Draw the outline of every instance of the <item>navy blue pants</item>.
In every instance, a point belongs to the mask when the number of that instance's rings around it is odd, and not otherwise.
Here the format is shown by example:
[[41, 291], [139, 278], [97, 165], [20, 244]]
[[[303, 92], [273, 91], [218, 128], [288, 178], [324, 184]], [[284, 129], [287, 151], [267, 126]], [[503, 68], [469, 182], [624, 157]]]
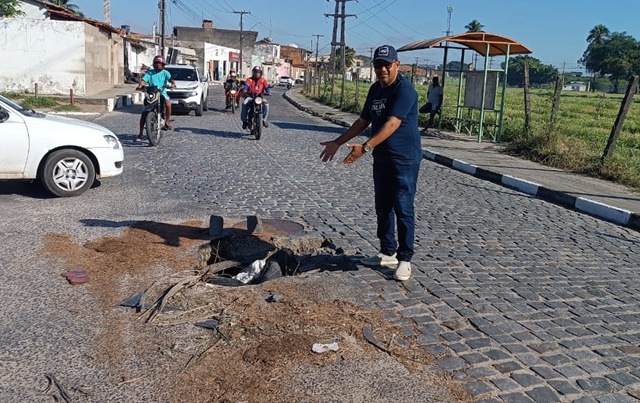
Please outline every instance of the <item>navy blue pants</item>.
[[[373, 173], [375, 196], [375, 206], [377, 218], [377, 235], [380, 241], [380, 252], [386, 255], [392, 255], [396, 252], [398, 261], [411, 261], [414, 253], [415, 222], [414, 203], [420, 164], [404, 165], [386, 161], [384, 162], [374, 161], [373, 168]], [[397, 225], [398, 240], [396, 242], [395, 231], [396, 223]]]

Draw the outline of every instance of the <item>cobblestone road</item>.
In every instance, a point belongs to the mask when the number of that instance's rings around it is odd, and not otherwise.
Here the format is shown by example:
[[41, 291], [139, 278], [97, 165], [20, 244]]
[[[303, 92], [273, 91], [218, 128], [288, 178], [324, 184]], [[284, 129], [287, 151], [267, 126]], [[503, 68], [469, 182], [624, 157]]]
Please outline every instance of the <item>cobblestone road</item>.
[[[627, 402], [640, 398], [640, 234], [521, 194], [426, 161], [422, 164], [417, 199], [417, 243], [414, 278], [402, 284], [389, 279], [391, 273], [363, 268], [353, 274], [353, 282], [361, 286], [363, 299], [383, 310], [412, 334], [417, 323], [417, 337], [426, 350], [439, 357], [438, 365], [464, 381], [469, 391], [483, 401], [530, 402], [574, 401], [587, 402]], [[271, 124], [259, 142], [242, 133], [239, 116], [222, 110], [222, 89], [215, 87], [209, 101], [213, 108], [202, 117], [175, 116], [175, 131], [168, 134], [159, 148], [149, 147], [133, 142], [137, 129], [137, 108], [107, 114], [95, 121], [118, 133], [126, 148], [125, 174], [106, 181], [78, 199], [47, 199], [38, 188], [28, 184], [0, 183], [0, 238], [4, 246], [0, 261], [6, 272], [0, 290], [7, 304], [2, 310], [0, 341], [5, 348], [0, 393], [14, 394], [25, 387], [5, 382], [23, 374], [17, 361], [18, 351], [33, 342], [41, 347], [29, 365], [44, 367], [55, 360], [54, 348], [44, 341], [49, 337], [65, 338], [72, 343], [89, 335], [90, 330], [68, 334], [67, 320], [60, 322], [53, 310], [64, 306], [65, 296], [41, 273], [20, 274], [22, 267], [43, 263], [34, 253], [38, 245], [32, 232], [74, 232], [80, 240], [109, 233], [109, 229], [138, 219], [165, 220], [208, 217], [209, 213], [232, 217], [254, 214], [303, 222], [310, 230], [322, 232], [353, 253], [376, 253], [371, 167], [369, 157], [348, 168], [336, 161], [325, 165], [318, 160], [321, 148], [317, 143], [333, 138], [343, 130], [300, 112], [285, 102], [277, 89], [272, 99]], [[34, 317], [46, 304], [47, 317], [53, 328], [44, 329]], [[83, 366], [80, 352], [68, 359]], [[30, 302], [25, 305], [25, 287], [31, 287]], [[101, 226], [86, 226], [87, 220], [105, 223]]]

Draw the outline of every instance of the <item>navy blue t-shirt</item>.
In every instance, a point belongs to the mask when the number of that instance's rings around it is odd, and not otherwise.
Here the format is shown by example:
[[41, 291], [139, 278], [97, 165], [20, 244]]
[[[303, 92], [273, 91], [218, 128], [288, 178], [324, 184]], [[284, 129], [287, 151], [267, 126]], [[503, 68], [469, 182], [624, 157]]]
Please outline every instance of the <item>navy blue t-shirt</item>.
[[376, 134], [381, 128], [391, 115], [403, 121], [398, 129], [382, 143], [375, 147], [373, 151], [374, 160], [382, 162], [387, 160], [402, 164], [419, 164], [422, 159], [421, 141], [418, 125], [418, 95], [411, 83], [399, 74], [397, 80], [390, 86], [383, 88], [379, 82], [374, 83], [370, 88], [364, 107], [360, 116], [371, 123], [372, 134]]

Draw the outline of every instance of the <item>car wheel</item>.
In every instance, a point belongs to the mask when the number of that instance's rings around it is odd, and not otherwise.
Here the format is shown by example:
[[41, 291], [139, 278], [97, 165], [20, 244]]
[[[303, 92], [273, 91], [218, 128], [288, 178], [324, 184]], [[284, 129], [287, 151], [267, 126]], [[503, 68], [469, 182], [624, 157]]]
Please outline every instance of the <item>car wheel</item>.
[[200, 104], [198, 105], [197, 106], [195, 110], [195, 115], [198, 116], [202, 116], [203, 114], [203, 103], [206, 101], [201, 100]]
[[51, 153], [47, 158], [43, 166], [40, 179], [47, 190], [53, 194], [60, 197], [68, 197], [77, 196], [83, 193], [93, 185], [95, 178], [95, 168], [92, 161], [87, 155], [80, 151], [71, 149], [63, 149]]
[[202, 104], [203, 104], [203, 109], [204, 111], [208, 111], [208, 96], [207, 92], [205, 92], [204, 97]]

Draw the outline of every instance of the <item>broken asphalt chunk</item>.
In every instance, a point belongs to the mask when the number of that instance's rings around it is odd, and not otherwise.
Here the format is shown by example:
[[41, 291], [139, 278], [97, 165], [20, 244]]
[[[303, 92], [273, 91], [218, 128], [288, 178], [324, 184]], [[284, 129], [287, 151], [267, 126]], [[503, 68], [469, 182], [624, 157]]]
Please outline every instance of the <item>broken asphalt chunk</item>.
[[193, 325], [203, 328], [215, 330], [219, 325], [219, 320], [215, 319], [211, 319], [199, 322], [198, 322]]
[[62, 275], [66, 277], [70, 284], [74, 285], [86, 283], [90, 281], [87, 271], [84, 269], [75, 269], [67, 271]]

